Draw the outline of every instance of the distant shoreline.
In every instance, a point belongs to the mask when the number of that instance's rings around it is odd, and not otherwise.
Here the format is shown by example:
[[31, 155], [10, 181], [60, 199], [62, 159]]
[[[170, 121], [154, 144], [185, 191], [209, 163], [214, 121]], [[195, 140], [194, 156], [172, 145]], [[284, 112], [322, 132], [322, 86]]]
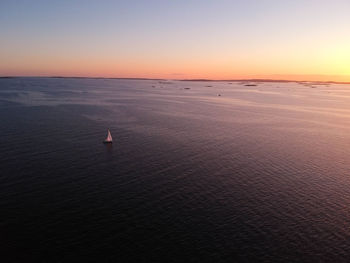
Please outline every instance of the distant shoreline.
[[107, 79], [130, 80], [142, 80], [165, 81], [180, 81], [203, 82], [254, 82], [281, 83], [293, 83], [291, 82], [300, 83], [308, 83], [331, 84], [350, 84], [350, 82], [332, 81], [322, 81], [300, 80], [302, 81], [296, 80], [287, 80], [281, 79], [277, 80], [273, 79], [220, 79], [173, 79], [151, 78], [125, 78], [119, 77], [121, 78], [115, 77], [90, 77], [68, 76], [0, 76], [0, 79], [24, 78], [42, 78], [77, 79]]

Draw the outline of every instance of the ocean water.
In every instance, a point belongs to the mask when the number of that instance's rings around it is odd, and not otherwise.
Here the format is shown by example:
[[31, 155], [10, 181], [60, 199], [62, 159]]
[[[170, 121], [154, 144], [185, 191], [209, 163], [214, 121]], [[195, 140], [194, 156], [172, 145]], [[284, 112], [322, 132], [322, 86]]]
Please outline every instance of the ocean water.
[[[2, 78], [0, 82], [0, 257], [3, 262], [163, 262], [347, 262], [350, 257], [350, 85], [306, 83], [249, 83], [257, 86], [248, 86], [243, 82], [209, 82], [137, 80], [48, 78]], [[108, 127], [114, 139], [113, 145], [102, 145]]]

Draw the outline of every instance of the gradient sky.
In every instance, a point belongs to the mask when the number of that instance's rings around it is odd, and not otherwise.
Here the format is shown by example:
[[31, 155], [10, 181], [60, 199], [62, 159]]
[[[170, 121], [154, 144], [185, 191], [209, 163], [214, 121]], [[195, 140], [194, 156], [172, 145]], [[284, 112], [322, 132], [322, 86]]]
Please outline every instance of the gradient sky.
[[152, 78], [206, 78], [215, 79], [258, 78], [350, 81], [350, 0], [165, 0], [127, 0], [123, 1], [55, 0], [0, 0], [0, 75], [47, 76], [143, 77]]

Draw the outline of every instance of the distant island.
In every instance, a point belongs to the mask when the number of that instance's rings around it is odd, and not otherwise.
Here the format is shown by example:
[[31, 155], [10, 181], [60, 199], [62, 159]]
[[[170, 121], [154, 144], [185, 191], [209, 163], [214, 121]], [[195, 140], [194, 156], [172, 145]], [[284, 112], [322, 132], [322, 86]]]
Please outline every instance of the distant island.
[[334, 81], [326, 81], [296, 80], [273, 79], [173, 79], [151, 78], [141, 78], [111, 77], [96, 77], [76, 76], [0, 76], [0, 79], [21, 78], [51, 78], [74, 79], [107, 79], [130, 80], [142, 80], [165, 81], [180, 81], [203, 82], [257, 82], [288, 83], [303, 83], [324, 84], [350, 84], [350, 82]]

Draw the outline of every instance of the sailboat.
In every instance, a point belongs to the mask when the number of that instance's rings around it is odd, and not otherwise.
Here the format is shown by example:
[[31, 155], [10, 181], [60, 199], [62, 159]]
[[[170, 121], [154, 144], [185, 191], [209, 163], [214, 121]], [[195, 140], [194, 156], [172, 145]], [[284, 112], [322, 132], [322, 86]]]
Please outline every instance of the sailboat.
[[102, 142], [105, 143], [112, 143], [112, 137], [109, 129], [108, 128], [107, 138]]

